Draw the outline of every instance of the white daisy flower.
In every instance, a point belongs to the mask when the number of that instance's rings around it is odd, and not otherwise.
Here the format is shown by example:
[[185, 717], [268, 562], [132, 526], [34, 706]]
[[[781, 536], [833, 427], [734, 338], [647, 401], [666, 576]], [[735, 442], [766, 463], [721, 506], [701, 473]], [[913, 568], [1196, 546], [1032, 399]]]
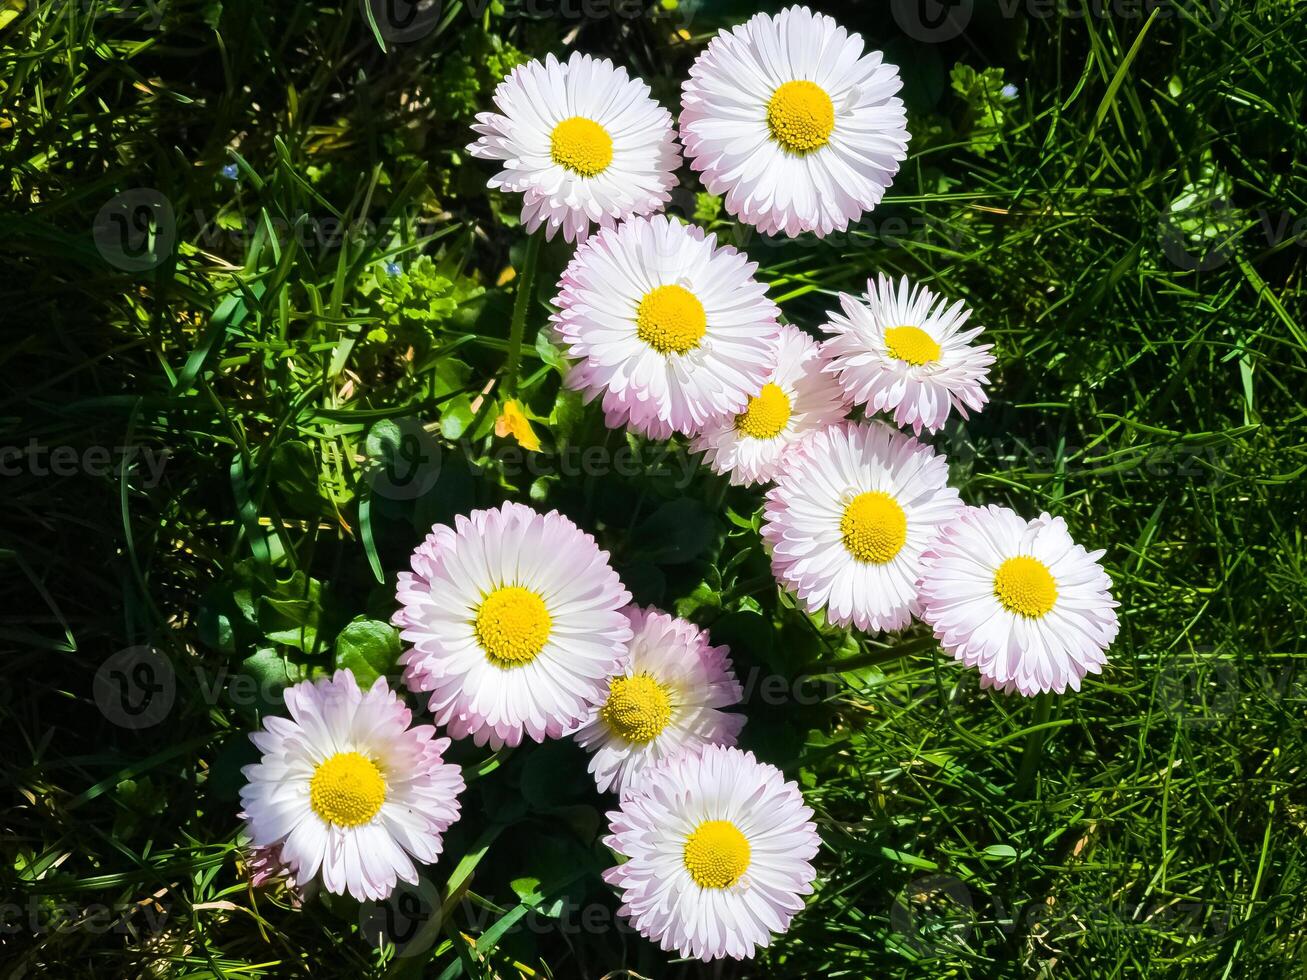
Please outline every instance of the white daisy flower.
[[669, 112], [651, 99], [649, 86], [610, 61], [575, 52], [562, 64], [553, 55], [519, 66], [495, 89], [494, 100], [500, 113], [479, 113], [473, 129], [480, 136], [467, 150], [475, 157], [504, 161], [504, 168], [489, 181], [489, 187], [524, 194], [521, 221], [529, 232], [543, 225], [548, 239], [561, 228], [566, 241], [584, 240], [594, 222], [606, 228], [629, 216], [657, 212], [668, 201], [680, 160]]
[[971, 346], [971, 341], [980, 335], [982, 328], [963, 329], [971, 311], [959, 300], [950, 307], [923, 285], [913, 288], [904, 276], [895, 290], [889, 279], [881, 274], [878, 284], [869, 281], [864, 303], [845, 293], [838, 296], [845, 315], [832, 312], [824, 329], [833, 336], [823, 347], [829, 363], [825, 370], [834, 374], [849, 398], [873, 412], [888, 411], [899, 426], [910, 426], [916, 433], [939, 430], [954, 408], [965, 420], [969, 410], [979, 411], [988, 400], [984, 387], [994, 360], [990, 345]]
[[556, 511], [543, 515], [523, 505], [509, 503], [456, 518], [454, 528], [437, 524], [412, 557], [412, 570], [399, 575], [397, 594], [401, 607], [392, 619], [412, 648], [402, 655], [405, 684], [415, 692], [430, 692], [429, 711], [456, 738], [472, 737], [476, 745], [518, 745], [525, 734], [536, 741], [559, 737], [587, 716], [591, 706], [603, 699], [632, 633], [622, 609], [631, 599], [593, 538]]
[[821, 237], [848, 224], [878, 204], [906, 155], [908, 137], [904, 104], [895, 95], [902, 84], [896, 67], [883, 63], [881, 52], [865, 53], [861, 35], [848, 33], [831, 18], [796, 5], [774, 15], [759, 13], [745, 24], [719, 33], [695, 62], [684, 85], [679, 129], [687, 156], [711, 193], [724, 195], [727, 212], [769, 234], [812, 231]]
[[1099, 563], [1104, 551], [1089, 552], [1073, 541], [1063, 520], [1044, 513], [1029, 522], [1005, 507], [965, 508], [934, 542], [923, 557], [920, 584], [923, 620], [931, 625], [942, 646], [958, 660], [981, 671], [982, 686], [1030, 696], [1043, 691], [1079, 690], [1086, 673], [1101, 673], [1106, 650], [1118, 633], [1117, 603], [1110, 594], [1111, 580]]
[[625, 426], [652, 438], [666, 438], [673, 432], [693, 434], [710, 421], [742, 412], [776, 366], [779, 309], [765, 297], [766, 288], [752, 277], [757, 265], [729, 246], [717, 246], [715, 236], [663, 215], [628, 220], [615, 229], [604, 229], [578, 248], [563, 276], [552, 322], [567, 355], [577, 361], [566, 379], [567, 386], [584, 392], [588, 401], [600, 395], [609, 427]]
[[947, 460], [928, 446], [883, 424], [847, 424], [827, 428], [808, 437], [767, 496], [762, 534], [772, 547], [772, 566], [778, 582], [795, 593], [809, 611], [825, 610], [829, 622], [873, 632], [903, 628], [919, 610], [916, 586], [922, 553], [961, 506], [957, 491], [948, 485]]
[[689, 622], [654, 609], [631, 606], [625, 610], [633, 631], [629, 651], [618, 672], [611, 678], [607, 698], [593, 709], [587, 722], [575, 733], [578, 743], [594, 754], [589, 767], [601, 792], [613, 789], [623, 794], [650, 766], [686, 750], [696, 750], [707, 744], [734, 745], [746, 718], [720, 709], [740, 703], [743, 693], [732, 669], [727, 646], [710, 646], [708, 635]]
[[786, 465], [788, 456], [800, 440], [809, 433], [843, 420], [850, 408], [841, 388], [823, 370], [826, 363], [819, 345], [798, 328], [782, 324], [777, 367], [762, 388], [750, 398], [745, 412], [733, 417], [707, 424], [691, 445], [693, 450], [701, 452], [715, 473], [728, 473], [734, 485], [752, 485], [768, 481]]
[[328, 892], [364, 899], [386, 899], [399, 879], [416, 884], [418, 877], [413, 861], [435, 863], [442, 850], [442, 834], [460, 817], [457, 796], [465, 787], [459, 767], [442, 761], [451, 740], [437, 737], [431, 725], [410, 728], [411, 712], [380, 677], [367, 692], [360, 690], [350, 670], [341, 670], [331, 678], [294, 685], [283, 695], [290, 717], [266, 716], [263, 729], [249, 737], [263, 754], [260, 761], [241, 770], [248, 781], [241, 791], [242, 811], [254, 856], [250, 870], [257, 884], [273, 876], [285, 876], [297, 892], [318, 877]]
[[752, 958], [757, 948], [769, 945], [773, 934], [786, 932], [793, 916], [803, 908], [803, 896], [811, 893], [815, 870], [811, 862], [820, 845], [810, 809], [804, 805], [799, 787], [775, 768], [736, 748], [713, 744], [697, 755], [687, 751], [650, 770], [616, 811], [608, 813], [611, 834], [603, 842], [628, 860], [604, 873], [604, 879], [618, 888], [622, 902], [618, 913], [662, 949], [707, 961], [721, 957]]

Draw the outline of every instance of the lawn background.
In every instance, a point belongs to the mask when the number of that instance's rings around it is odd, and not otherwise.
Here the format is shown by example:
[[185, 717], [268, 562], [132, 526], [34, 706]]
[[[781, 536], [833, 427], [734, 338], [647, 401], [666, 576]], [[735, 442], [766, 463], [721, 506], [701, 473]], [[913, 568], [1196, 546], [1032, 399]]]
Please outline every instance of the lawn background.
[[[690, 62], [718, 27], [744, 21], [753, 4], [449, 4], [407, 26], [357, 3], [6, 1], [0, 5], [1, 321], [3, 652], [4, 803], [0, 977], [598, 977], [617, 970], [648, 977], [1305, 976], [1307, 619], [1304, 543], [1307, 326], [1304, 322], [1307, 7], [1287, 0], [1166, 4], [958, 0], [943, 20], [929, 2], [817, 3], [902, 66], [913, 144], [886, 202], [843, 236], [772, 243], [733, 224], [686, 170], [671, 209], [750, 252], [790, 321], [815, 331], [840, 291], [860, 291], [871, 274], [906, 274], [972, 306], [998, 356], [988, 409], [936, 437], [965, 500], [1062, 515], [1085, 546], [1104, 549], [1123, 620], [1107, 673], [1061, 699], [989, 698], [917, 628], [897, 638], [850, 636], [799, 613], [775, 588], [756, 532], [761, 497], [691, 468], [685, 451], [629, 442], [561, 388], [557, 351], [536, 338], [568, 247], [547, 245], [529, 307], [519, 390], [545, 451], [526, 456], [494, 427], [505, 388], [509, 318], [525, 247], [515, 201], [485, 191], [492, 168], [467, 157], [468, 123], [515, 61], [580, 48], [627, 64], [671, 108]], [[250, 892], [238, 873], [238, 768], [254, 757], [246, 736], [285, 683], [345, 664], [384, 672], [394, 661], [392, 578], [430, 523], [508, 498], [561, 509], [600, 537], [638, 601], [678, 610], [730, 645], [749, 692], [743, 744], [801, 781], [823, 837], [817, 892], [790, 932], [752, 964], [677, 964], [612, 921], [602, 811], [576, 747], [558, 742], [499, 755], [456, 745], [471, 782], [444, 858], [390, 916], [339, 898], [292, 911], [284, 895]], [[402, 948], [368, 942], [387, 927]], [[444, 921], [421, 919], [444, 899]]]

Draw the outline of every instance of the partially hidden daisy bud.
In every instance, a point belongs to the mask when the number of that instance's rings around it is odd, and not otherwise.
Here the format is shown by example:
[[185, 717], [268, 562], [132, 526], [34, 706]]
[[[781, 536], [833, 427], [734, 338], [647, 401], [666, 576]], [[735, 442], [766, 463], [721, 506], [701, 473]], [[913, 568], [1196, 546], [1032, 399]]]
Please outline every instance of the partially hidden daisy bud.
[[785, 780], [781, 771], [736, 748], [718, 745], [680, 755], [652, 769], [617, 811], [609, 812], [610, 834], [603, 842], [628, 860], [603, 874], [620, 892], [619, 915], [664, 950], [707, 961], [722, 957], [752, 958], [757, 948], [769, 945], [774, 933], [784, 933], [812, 890], [815, 870], [811, 862], [820, 845], [810, 808], [805, 806], [797, 783]]
[[697, 750], [708, 744], [734, 745], [745, 720], [744, 716], [720, 710], [741, 702], [743, 692], [732, 669], [727, 646], [710, 646], [709, 636], [690, 622], [653, 609], [631, 606], [625, 611], [633, 632], [628, 653], [619, 670], [610, 680], [607, 695], [575, 734], [578, 743], [594, 754], [589, 767], [601, 792], [611, 789], [625, 794], [651, 766], [687, 750]]
[[359, 901], [386, 899], [400, 879], [414, 884], [419, 880], [414, 862], [434, 863], [442, 852], [442, 835], [459, 817], [458, 795], [465, 788], [460, 768], [442, 760], [451, 740], [437, 737], [431, 725], [410, 727], [411, 712], [381, 677], [366, 692], [359, 688], [351, 672], [343, 669], [330, 678], [296, 684], [283, 695], [290, 717], [267, 716], [262, 730], [249, 736], [262, 754], [261, 761], [242, 769], [248, 782], [241, 791], [242, 814], [256, 859], [250, 870], [261, 878], [285, 873], [297, 889], [319, 877], [327, 892], [350, 895]]
[[519, 745], [524, 735], [536, 741], [559, 737], [586, 717], [591, 706], [601, 701], [631, 638], [631, 627], [622, 610], [631, 599], [593, 538], [555, 510], [543, 515], [526, 506], [512, 502], [456, 518], [454, 526], [437, 525], [412, 555], [412, 571], [400, 573], [396, 594], [401, 607], [392, 618], [410, 648], [401, 657], [406, 685], [415, 692], [430, 692], [429, 711], [453, 736], [496, 748]]
[[587, 400], [600, 396], [609, 427], [626, 427], [652, 438], [667, 438], [674, 432], [691, 435], [710, 422], [743, 412], [777, 365], [779, 308], [765, 297], [766, 287], [753, 278], [757, 265], [730, 246], [717, 246], [715, 236], [664, 215], [634, 219], [598, 233], [577, 250], [562, 278], [553, 321], [557, 337], [575, 363], [565, 380], [569, 387], [584, 392]]
[[744, 413], [707, 424], [691, 446], [693, 450], [705, 453], [705, 460], [717, 474], [729, 473], [733, 485], [751, 485], [769, 481], [785, 466], [788, 456], [806, 435], [844, 419], [850, 407], [842, 390], [824, 370], [825, 362], [819, 345], [798, 328], [782, 324], [777, 367], [764, 385], [751, 396]]
[[981, 674], [981, 687], [1030, 696], [1040, 692], [1077, 690], [1087, 673], [1100, 673], [1119, 627], [1110, 579], [1099, 563], [1104, 551], [1089, 552], [1073, 541], [1063, 520], [1044, 513], [1029, 522], [1007, 508], [992, 505], [985, 508], [967, 507], [940, 534], [923, 558], [920, 584], [923, 618], [946, 651]]
[[970, 345], [983, 329], [963, 329], [971, 311], [959, 300], [950, 305], [923, 286], [912, 287], [904, 276], [896, 287], [882, 274], [878, 283], [870, 281], [863, 299], [840, 293], [843, 315], [831, 311], [825, 330], [834, 336], [823, 346], [830, 371], [850, 398], [870, 411], [891, 413], [897, 425], [911, 427], [915, 433], [939, 430], [954, 409], [964, 419], [987, 404], [986, 386], [994, 359], [990, 345]]
[[504, 161], [504, 168], [489, 181], [489, 187], [523, 194], [522, 223], [529, 232], [543, 226], [549, 239], [561, 228], [566, 241], [583, 241], [595, 222], [606, 228], [627, 217], [657, 212], [668, 201], [680, 161], [670, 113], [651, 98], [649, 86], [607, 60], [575, 52], [562, 64], [552, 54], [517, 67], [496, 88], [493, 99], [500, 113], [480, 112], [473, 129], [480, 137], [467, 148], [474, 157]]
[[919, 441], [884, 424], [846, 424], [828, 428], [810, 436], [767, 494], [762, 535], [771, 544], [773, 571], [779, 583], [794, 592], [811, 613], [824, 609], [829, 622], [872, 632], [903, 628], [919, 610], [916, 587], [922, 554], [961, 506], [957, 491], [947, 485], [947, 459]]
[[783, 233], [792, 237], [808, 230], [824, 237], [877, 206], [906, 156], [908, 137], [904, 104], [894, 95], [902, 86], [897, 67], [884, 63], [880, 52], [865, 53], [861, 35], [849, 33], [829, 17], [795, 5], [774, 15], [761, 13], [729, 32], [722, 30], [691, 67], [683, 89], [679, 127], [686, 154], [711, 194], [724, 195], [727, 212], [769, 234]]
[[[280, 885], [285, 891], [291, 906], [300, 908], [310, 895], [315, 881], [302, 888], [297, 882], [293, 871], [282, 856], [282, 844], [277, 844], [247, 848], [245, 856], [245, 874], [253, 888], [270, 888]], [[241, 813], [242, 820], [247, 815]]]

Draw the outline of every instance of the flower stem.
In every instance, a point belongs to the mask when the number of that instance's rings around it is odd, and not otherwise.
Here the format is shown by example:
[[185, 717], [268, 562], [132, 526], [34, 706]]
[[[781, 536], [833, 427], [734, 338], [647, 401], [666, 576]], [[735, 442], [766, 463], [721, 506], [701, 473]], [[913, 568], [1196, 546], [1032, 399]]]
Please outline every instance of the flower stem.
[[[1042, 756], [1043, 743], [1047, 732], [1047, 727], [1038, 727], [1027, 735], [1019, 772], [1016, 791], [1018, 796], [1026, 796], [1031, 787]], [[1053, 695], [1049, 692], [1040, 692], [1037, 700], [1034, 726], [1043, 726], [1048, 720], [1050, 715]]]
[[543, 231], [538, 231], [528, 237], [525, 258], [517, 280], [508, 345], [508, 353], [504, 371], [504, 385], [509, 396], [516, 394], [522, 343], [527, 315], [534, 289], [534, 284], [543, 238]]

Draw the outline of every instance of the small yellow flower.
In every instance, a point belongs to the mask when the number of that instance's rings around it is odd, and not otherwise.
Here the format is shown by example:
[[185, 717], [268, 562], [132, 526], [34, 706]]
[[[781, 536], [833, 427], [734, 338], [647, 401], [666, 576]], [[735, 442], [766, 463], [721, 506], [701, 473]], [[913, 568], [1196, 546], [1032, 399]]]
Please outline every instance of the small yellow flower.
[[521, 404], [515, 398], [504, 402], [501, 412], [496, 422], [495, 433], [498, 437], [512, 436], [523, 448], [538, 453], [541, 449], [541, 443], [525, 413]]

